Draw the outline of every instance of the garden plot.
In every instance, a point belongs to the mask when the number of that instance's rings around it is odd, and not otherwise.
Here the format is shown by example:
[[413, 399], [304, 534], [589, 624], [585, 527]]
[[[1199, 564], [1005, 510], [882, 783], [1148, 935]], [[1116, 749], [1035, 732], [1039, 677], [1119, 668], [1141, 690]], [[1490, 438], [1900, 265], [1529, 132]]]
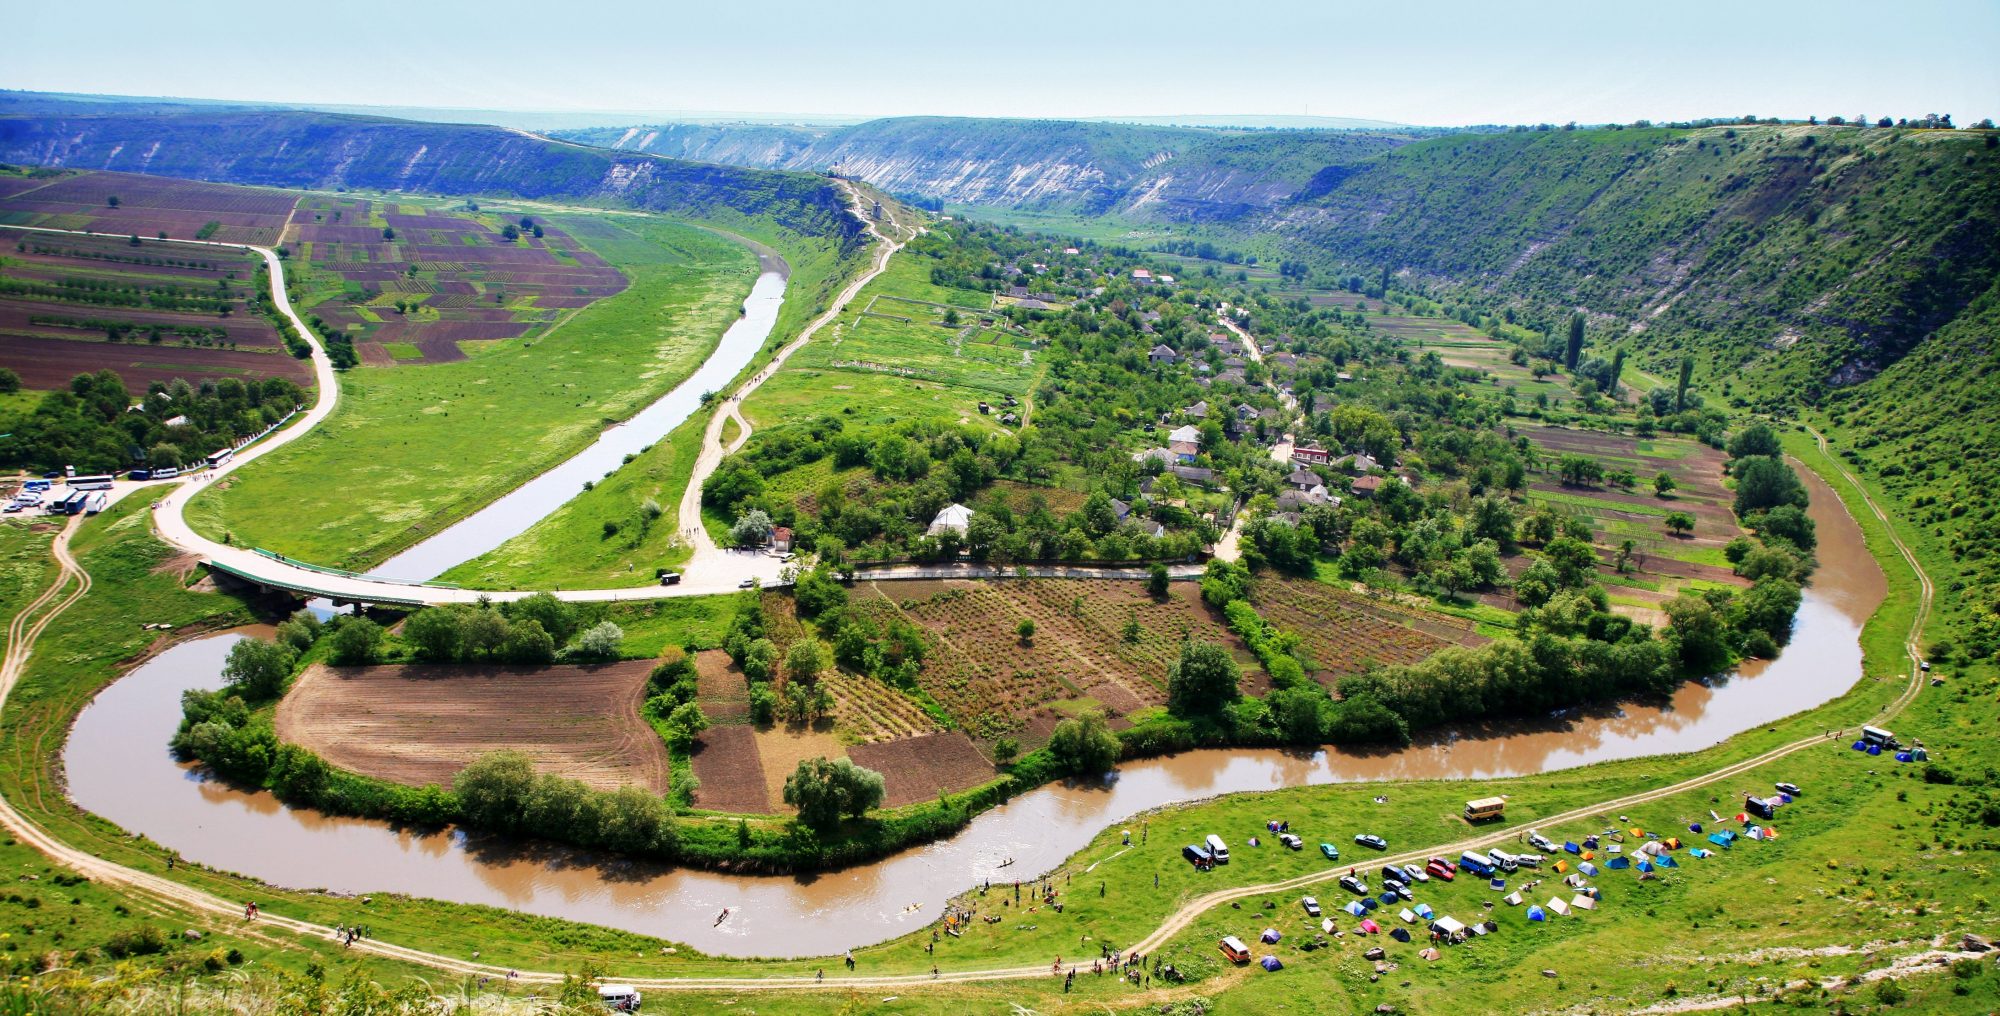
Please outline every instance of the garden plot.
[[954, 731], [857, 746], [849, 749], [849, 756], [856, 764], [883, 774], [885, 779], [885, 807], [895, 807], [935, 799], [943, 794], [960, 792], [990, 781], [997, 776], [993, 766], [964, 733]]
[[662, 741], [640, 715], [652, 663], [641, 660], [599, 665], [520, 668], [476, 666], [389, 665], [358, 668], [310, 667], [277, 707], [275, 726], [280, 740], [309, 748], [337, 767], [398, 783], [447, 785], [460, 768], [482, 755], [495, 750], [520, 750], [535, 761], [536, 767], [607, 791], [631, 783], [661, 794], [668, 789], [668, 758]]
[[1451, 645], [1475, 646], [1489, 641], [1472, 630], [1472, 623], [1455, 617], [1399, 609], [1329, 585], [1307, 580], [1261, 578], [1252, 589], [1252, 602], [1268, 622], [1300, 636], [1315, 663], [1317, 678], [1326, 683], [1341, 675], [1359, 673], [1374, 666], [1416, 663]]
[[0, 198], [0, 222], [156, 238], [162, 232], [169, 238], [266, 245], [276, 244], [299, 196], [278, 191], [119, 173], [87, 172]]

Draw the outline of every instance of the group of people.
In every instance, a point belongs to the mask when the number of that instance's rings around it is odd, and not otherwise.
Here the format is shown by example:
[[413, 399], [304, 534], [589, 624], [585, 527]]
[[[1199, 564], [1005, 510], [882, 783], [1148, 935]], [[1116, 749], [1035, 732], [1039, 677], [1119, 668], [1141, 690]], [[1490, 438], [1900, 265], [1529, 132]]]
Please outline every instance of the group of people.
[[345, 947], [351, 947], [355, 940], [368, 937], [368, 929], [364, 926], [347, 926], [343, 924], [335, 926], [334, 937], [341, 940]]
[[[1149, 967], [1143, 954], [1136, 952], [1128, 954], [1100, 946], [1100, 957], [1093, 961], [1091, 973], [1097, 977], [1107, 973], [1114, 973], [1138, 986], [1149, 987], [1151, 978], [1159, 972], [1159, 959], [1155, 955]], [[1065, 973], [1062, 960], [1058, 954], [1052, 966], [1052, 973], [1064, 977], [1064, 993], [1071, 991], [1080, 966], [1071, 966]]]

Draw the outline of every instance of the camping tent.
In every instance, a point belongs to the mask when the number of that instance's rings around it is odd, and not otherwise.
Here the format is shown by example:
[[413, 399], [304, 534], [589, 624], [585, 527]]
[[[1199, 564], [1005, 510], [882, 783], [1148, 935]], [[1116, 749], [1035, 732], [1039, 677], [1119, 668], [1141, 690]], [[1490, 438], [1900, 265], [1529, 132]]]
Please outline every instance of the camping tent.
[[1489, 884], [1492, 889], [1496, 891], [1505, 891], [1506, 887], [1506, 881], [1504, 878], [1494, 877], [1489, 880]]
[[1730, 841], [1735, 837], [1726, 835], [1722, 833], [1712, 834], [1708, 837], [1709, 841], [1716, 845], [1726, 849], [1730, 847]]
[[1646, 835], [1644, 831], [1640, 828], [1635, 826], [1630, 828], [1629, 831], [1630, 835], [1636, 838], [1640, 838]]
[[1549, 910], [1559, 915], [1567, 915], [1569, 911], [1567, 903], [1559, 897], [1552, 897], [1547, 905]]
[[1434, 911], [1426, 904], [1419, 903], [1413, 908], [1419, 917], [1428, 920], [1434, 916]]
[[1267, 944], [1274, 944], [1280, 941], [1282, 937], [1281, 933], [1274, 928], [1267, 928], [1260, 934], [1260, 941]]
[[1323, 933], [1332, 933], [1334, 929], [1334, 921], [1330, 918], [1326, 918], [1322, 920], [1320, 927]]
[[1431, 925], [1432, 929], [1447, 935], [1456, 934], [1465, 931], [1465, 924], [1447, 915], [1438, 917], [1435, 922]]
[[1553, 866], [1553, 870], [1559, 873], [1564, 872], [1569, 870], [1569, 865], [1567, 861], [1559, 861]]
[[1588, 896], [1579, 894], [1572, 897], [1570, 904], [1573, 908], [1584, 910], [1592, 910], [1596, 909], [1597, 901]]
[[1547, 914], [1540, 905], [1530, 906], [1527, 912], [1527, 916], [1530, 921], [1539, 922], [1543, 922], [1547, 920]]
[[1640, 847], [1640, 852], [1652, 856], [1658, 856], [1664, 854], [1667, 849], [1660, 841], [1649, 841]]
[[1411, 941], [1411, 934], [1407, 929], [1398, 927], [1399, 928], [1393, 928], [1390, 932], [1391, 937], [1401, 942], [1407, 942]]
[[1384, 892], [1378, 899], [1379, 904], [1394, 906], [1401, 897], [1392, 892]]
[[1634, 867], [1640, 872], [1652, 872], [1655, 866], [1650, 862], [1646, 860], [1640, 860]]
[[1381, 929], [1379, 925], [1371, 919], [1363, 919], [1359, 926], [1362, 933], [1367, 934], [1375, 934], [1380, 933]]
[[1755, 826], [1750, 826], [1746, 831], [1746, 835], [1753, 840], [1763, 840], [1765, 837], [1765, 832], [1762, 828]]
[[1418, 954], [1422, 959], [1429, 961], [1434, 961], [1440, 958], [1441, 954], [1436, 948], [1427, 947]]
[[1342, 908], [1352, 915], [1358, 917], [1365, 916], [1367, 910], [1359, 901], [1351, 901]]
[[1622, 856], [1617, 856], [1609, 859], [1607, 863], [1607, 867], [1614, 870], [1623, 870], [1631, 867], [1631, 863], [1630, 859]]
[[1405, 923], [1414, 923], [1417, 919], [1416, 913], [1407, 908], [1403, 908], [1398, 915]]
[[1691, 833], [1699, 834], [1703, 832], [1702, 824], [1697, 822], [1698, 823], [1691, 823], [1688, 828]]
[[1927, 762], [1929, 757], [1926, 749], [1921, 746], [1916, 746], [1911, 750], [1912, 760], [1916, 762]]
[[1476, 936], [1483, 936], [1487, 934], [1492, 930], [1489, 926], [1489, 922], [1481, 922], [1473, 925], [1470, 930]]
[[1662, 855], [1656, 859], [1656, 863], [1659, 867], [1672, 868], [1678, 868], [1678, 864], [1671, 855]]
[[1690, 856], [1697, 859], [1702, 859], [1712, 856], [1713, 852], [1702, 848], [1692, 848], [1690, 851]]
[[1565, 841], [1563, 849], [1570, 854], [1579, 854], [1582, 848], [1576, 843], [1572, 841]]
[[1677, 837], [1670, 837], [1662, 841], [1666, 849], [1671, 850], [1682, 849], [1682, 841]]
[[1519, 906], [1523, 901], [1520, 891], [1515, 891], [1504, 898], [1504, 902], [1511, 906]]
[[1593, 860], [1597, 854], [1593, 850], [1585, 850], [1580, 856], [1584, 861]]
[[1585, 875], [1594, 876], [1598, 874], [1599, 870], [1597, 866], [1588, 862], [1580, 864], [1578, 870]]
[[1367, 910], [1371, 911], [1377, 908], [1379, 904], [1374, 898], [1364, 897], [1357, 901]]
[[1260, 959], [1260, 965], [1268, 971], [1274, 972], [1283, 969], [1282, 963], [1274, 956], [1266, 955]]
[[1610, 845], [1606, 848], [1607, 852], [1613, 854], [1618, 854], [1623, 852], [1623, 849], [1621, 845], [1615, 843]]

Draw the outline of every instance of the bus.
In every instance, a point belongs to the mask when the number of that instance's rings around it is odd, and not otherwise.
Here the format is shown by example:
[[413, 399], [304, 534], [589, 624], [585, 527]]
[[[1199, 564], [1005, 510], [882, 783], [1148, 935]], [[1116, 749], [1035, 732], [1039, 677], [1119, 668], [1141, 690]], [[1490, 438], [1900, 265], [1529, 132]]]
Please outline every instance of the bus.
[[1499, 796], [1467, 801], [1463, 812], [1466, 822], [1479, 822], [1502, 818], [1506, 801]]
[[217, 468], [233, 459], [234, 448], [226, 448], [206, 456], [207, 465], [211, 468]]
[[109, 474], [98, 474], [100, 475], [76, 476], [69, 479], [68, 484], [72, 489], [89, 491], [102, 490], [108, 490], [112, 488], [115, 477]]

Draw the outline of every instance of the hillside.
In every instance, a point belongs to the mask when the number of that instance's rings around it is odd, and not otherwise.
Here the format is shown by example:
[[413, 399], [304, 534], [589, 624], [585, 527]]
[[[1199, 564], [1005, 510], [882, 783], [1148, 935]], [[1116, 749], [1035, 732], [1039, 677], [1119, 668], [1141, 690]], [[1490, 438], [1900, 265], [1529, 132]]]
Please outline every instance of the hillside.
[[1300, 131], [1234, 132], [1180, 127], [1061, 121], [910, 117], [877, 120], [842, 128], [802, 128], [759, 125], [684, 124], [562, 132], [561, 137], [583, 143], [737, 165], [842, 172], [887, 190], [951, 203], [1183, 221], [1212, 221], [1238, 218], [1286, 201], [1329, 165], [1345, 165], [1405, 143], [1403, 135]]
[[355, 188], [617, 204], [727, 223], [762, 217], [799, 234], [839, 236], [848, 244], [859, 243], [858, 226], [844, 212], [837, 192], [826, 180], [808, 175], [695, 163], [550, 141], [531, 134], [478, 125], [422, 123], [379, 118], [304, 112], [177, 111], [163, 114], [79, 107], [65, 112], [45, 111], [0, 116], [0, 162], [133, 172], [237, 184], [324, 189]]

